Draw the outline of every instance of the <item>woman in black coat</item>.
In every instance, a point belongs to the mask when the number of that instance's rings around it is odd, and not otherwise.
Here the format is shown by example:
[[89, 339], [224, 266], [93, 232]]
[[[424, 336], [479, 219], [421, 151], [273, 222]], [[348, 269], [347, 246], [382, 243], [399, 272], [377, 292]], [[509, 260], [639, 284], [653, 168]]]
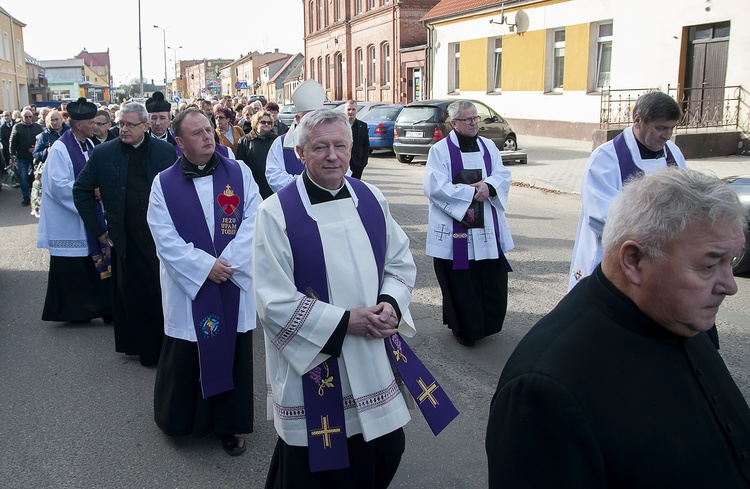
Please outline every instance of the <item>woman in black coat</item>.
[[252, 130], [240, 139], [237, 148], [236, 159], [244, 161], [248, 165], [252, 172], [253, 177], [259, 188], [260, 194], [264, 200], [273, 194], [265, 176], [266, 164], [267, 155], [276, 136], [272, 131], [274, 121], [270, 112], [262, 110], [255, 113], [251, 119]]

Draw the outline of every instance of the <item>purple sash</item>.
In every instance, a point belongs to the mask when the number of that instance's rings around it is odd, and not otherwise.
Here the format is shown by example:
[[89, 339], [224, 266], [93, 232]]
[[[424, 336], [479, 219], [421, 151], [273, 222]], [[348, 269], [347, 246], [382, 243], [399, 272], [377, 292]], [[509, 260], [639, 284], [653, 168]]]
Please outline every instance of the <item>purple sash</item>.
[[[224, 157], [225, 158], [229, 158], [228, 154], [228, 147], [224, 146], [217, 143], [215, 145], [215, 152]], [[183, 154], [181, 149], [178, 145], [174, 145], [178, 157], [182, 156]]]
[[304, 164], [298, 159], [294, 149], [288, 149], [283, 146], [286, 134], [280, 136], [281, 140], [282, 150], [284, 158], [285, 169], [288, 174], [296, 176], [301, 174], [304, 170]]
[[[644, 174], [642, 170], [636, 166], [629, 150], [623, 133], [622, 132], [613, 139], [613, 143], [616, 153], [620, 169], [621, 181], [624, 184], [627, 179], [633, 176], [640, 176]], [[666, 143], [664, 147], [667, 166], [677, 166], [675, 158]]]
[[[308, 432], [308, 449], [312, 472], [345, 468], [349, 467], [343, 404], [337, 359], [330, 358], [303, 376], [303, 391]], [[300, 293], [328, 302], [327, 277], [321, 238], [317, 224], [306, 212], [296, 184], [284, 186], [278, 193], [284, 214], [289, 241], [292, 248], [295, 284]], [[457, 416], [458, 412], [434, 378], [397, 333], [384, 342], [386, 350], [411, 393], [419, 402], [419, 406], [435, 436]], [[357, 179], [346, 177], [358, 197], [357, 210], [368, 236], [375, 260], [379, 279], [382, 283], [386, 251], [386, 222], [380, 204], [366, 185]], [[331, 435], [344, 435], [335, 437], [335, 445]]]
[[[469, 267], [468, 248], [468, 230], [461, 226], [458, 220], [453, 219], [453, 270], [467, 270]], [[447, 142], [451, 163], [451, 168], [452, 178], [455, 178], [463, 168], [463, 163], [460, 149], [452, 140], [449, 135]], [[499, 256], [504, 271], [511, 272], [512, 270], [509, 263], [505, 257], [500, 244], [499, 226], [496, 209], [490, 204]], [[477, 138], [477, 142], [481, 145], [484, 152], [483, 160], [485, 165], [486, 177], [490, 176], [492, 171], [491, 162], [491, 158], [488, 149], [481, 138]]]
[[[111, 250], [109, 245], [101, 243], [97, 238], [87, 231], [86, 234], [89, 253], [102, 280], [111, 277]], [[64, 144], [71, 159], [75, 177], [77, 177], [86, 165], [87, 161], [83, 154], [82, 149], [79, 142], [70, 130], [63, 132], [59, 139]], [[104, 217], [101, 203], [95, 202], [94, 206], [96, 218], [99, 224], [105, 229], [107, 228]], [[87, 139], [85, 143], [87, 148], [87, 152], [90, 157], [94, 147], [90, 140]]]
[[[242, 222], [244, 205], [244, 191], [242, 173], [236, 162], [221, 156], [221, 161], [213, 174], [213, 194], [216, 198], [213, 241], [203, 216], [203, 210], [192, 179], [185, 178], [180, 168], [181, 158], [159, 176], [168, 210], [177, 231], [183, 240], [213, 256], [218, 257], [236, 234]], [[231, 280], [218, 284], [206, 279], [192, 303], [192, 310], [199, 354], [201, 387], [204, 399], [217, 394], [234, 389], [233, 369], [240, 297], [240, 289]]]

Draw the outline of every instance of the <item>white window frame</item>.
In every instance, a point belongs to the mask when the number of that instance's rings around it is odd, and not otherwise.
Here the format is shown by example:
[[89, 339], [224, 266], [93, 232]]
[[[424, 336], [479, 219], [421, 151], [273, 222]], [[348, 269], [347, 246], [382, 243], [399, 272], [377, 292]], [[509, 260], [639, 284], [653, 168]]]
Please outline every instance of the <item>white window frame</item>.
[[391, 81], [391, 64], [390, 43], [384, 42], [381, 48], [381, 57], [383, 64], [383, 70], [381, 74], [382, 78], [382, 84], [386, 86], [390, 85]]
[[[596, 91], [600, 91], [611, 86], [611, 80], [612, 42], [613, 38], [612, 34], [613, 30], [613, 22], [605, 22], [597, 25], [596, 56], [596, 69], [594, 82]], [[605, 50], [608, 50], [609, 64], [607, 72], [606, 83], [602, 78], [602, 65]], [[610, 31], [609, 35], [602, 35], [602, 28], [607, 25], [610, 26]]]
[[355, 82], [357, 87], [360, 87], [364, 85], [364, 56], [362, 48], [357, 48], [355, 52], [355, 60], [356, 78]]
[[502, 36], [491, 38], [488, 39], [488, 66], [487, 89], [487, 93], [501, 93], [502, 89], [501, 83], [502, 81], [502, 53], [503, 49], [502, 44]]
[[[563, 93], [564, 73], [565, 43], [565, 28], [559, 28], [549, 29], [547, 32], [548, 43], [547, 41], [547, 60], [545, 68], [545, 93]], [[556, 40], [556, 34], [562, 32], [562, 40]], [[558, 69], [560, 74], [559, 84], [557, 84], [557, 79]]]
[[460, 43], [458, 42], [448, 44], [448, 63], [449, 67], [448, 72], [448, 93], [460, 93]]
[[371, 86], [375, 86], [376, 78], [376, 65], [377, 61], [376, 54], [376, 49], [374, 45], [370, 45], [367, 49], [368, 55], [368, 78]]

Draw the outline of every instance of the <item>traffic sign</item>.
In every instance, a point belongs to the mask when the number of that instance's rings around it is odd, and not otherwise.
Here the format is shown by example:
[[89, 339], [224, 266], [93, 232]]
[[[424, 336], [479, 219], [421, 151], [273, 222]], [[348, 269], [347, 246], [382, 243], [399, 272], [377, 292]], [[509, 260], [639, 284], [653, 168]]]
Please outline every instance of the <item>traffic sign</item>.
[[235, 89], [247, 89], [249, 88], [247, 82], [241, 82], [239, 81], [234, 84]]

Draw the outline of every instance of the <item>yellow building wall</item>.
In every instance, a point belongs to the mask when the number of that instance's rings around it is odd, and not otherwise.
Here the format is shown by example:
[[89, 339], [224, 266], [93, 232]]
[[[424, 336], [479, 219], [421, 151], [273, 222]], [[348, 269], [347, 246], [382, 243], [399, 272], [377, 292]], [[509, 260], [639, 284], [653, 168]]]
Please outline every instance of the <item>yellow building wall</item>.
[[[503, 36], [502, 71], [501, 87], [503, 91], [544, 91], [544, 78], [546, 39], [546, 34], [544, 30], [528, 31], [522, 35], [511, 34]], [[463, 44], [462, 42], [461, 53], [463, 66]], [[485, 54], [487, 49], [485, 39], [484, 48]], [[567, 57], [566, 59], [566, 76], [567, 74]], [[486, 75], [480, 79], [484, 82]], [[567, 53], [567, 41], [566, 43], [566, 55]]]
[[570, 90], [583, 91], [587, 90], [587, 79], [589, 56], [589, 23], [573, 25], [565, 27], [565, 60], [563, 80], [563, 89], [566, 91]]
[[463, 91], [486, 91], [487, 67], [487, 38], [476, 39], [463, 41], [460, 42], [460, 72], [459, 89]]

